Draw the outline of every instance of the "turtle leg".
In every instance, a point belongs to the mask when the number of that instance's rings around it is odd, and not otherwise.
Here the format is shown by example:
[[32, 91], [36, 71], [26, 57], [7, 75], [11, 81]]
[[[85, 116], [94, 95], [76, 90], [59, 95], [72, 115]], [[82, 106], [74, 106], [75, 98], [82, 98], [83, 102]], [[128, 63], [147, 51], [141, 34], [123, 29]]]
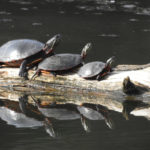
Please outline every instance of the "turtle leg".
[[96, 76], [96, 80], [100, 81], [99, 80], [101, 79], [101, 75], [100, 74]]
[[39, 68], [33, 75], [30, 80], [37, 78], [35, 77], [38, 76], [41, 74], [41, 70]]
[[49, 73], [55, 77], [57, 76], [57, 73], [55, 72], [51, 72]]
[[23, 78], [28, 79], [27, 65], [29, 62], [30, 61], [26, 59], [25, 61], [24, 59], [20, 66], [19, 75], [21, 77], [25, 77]]

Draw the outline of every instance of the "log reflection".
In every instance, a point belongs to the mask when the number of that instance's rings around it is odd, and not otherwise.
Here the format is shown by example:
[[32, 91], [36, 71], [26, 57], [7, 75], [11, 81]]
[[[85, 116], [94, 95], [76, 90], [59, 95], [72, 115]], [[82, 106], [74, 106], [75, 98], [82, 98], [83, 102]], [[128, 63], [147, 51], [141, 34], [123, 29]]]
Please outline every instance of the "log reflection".
[[11, 101], [7, 99], [0, 99], [0, 118], [6, 122], [7, 124], [15, 126], [17, 128], [35, 128], [44, 127], [46, 132], [51, 136], [49, 137], [55, 138], [59, 136], [60, 135], [57, 130], [57, 122], [61, 123], [61, 121], [76, 120], [78, 120], [81, 124], [82, 129], [83, 129], [87, 132], [91, 131], [90, 130], [88, 123], [89, 124], [90, 120], [100, 120], [105, 122], [107, 126], [111, 129], [112, 127], [112, 122], [109, 116], [109, 111], [106, 107], [100, 106], [102, 105], [84, 103], [81, 105], [79, 105], [71, 103], [60, 104], [56, 102], [50, 103], [45, 105], [40, 99], [35, 99], [34, 97], [34, 103], [29, 103], [28, 99], [28, 95], [24, 95], [19, 97], [18, 101]]

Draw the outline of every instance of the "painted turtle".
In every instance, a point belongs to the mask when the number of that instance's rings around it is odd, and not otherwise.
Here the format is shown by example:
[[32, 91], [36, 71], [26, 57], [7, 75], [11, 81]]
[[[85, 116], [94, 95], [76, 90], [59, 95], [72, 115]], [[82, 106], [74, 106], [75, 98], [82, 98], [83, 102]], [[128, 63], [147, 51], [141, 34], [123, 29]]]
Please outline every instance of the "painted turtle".
[[9, 41], [1, 46], [0, 49], [0, 64], [5, 66], [16, 67], [20, 67], [19, 76], [27, 78], [27, 66], [31, 66], [31, 65], [35, 64], [43, 59], [44, 59], [44, 57], [51, 55], [51, 54], [53, 50], [56, 46], [60, 40], [60, 35], [58, 34], [54, 36], [44, 44], [44, 43], [35, 40], [27, 39], [20, 39]]
[[111, 65], [114, 60], [114, 56], [110, 58], [106, 61], [106, 63], [98, 61], [91, 62], [86, 64], [79, 69], [78, 74], [79, 76], [86, 79], [91, 78], [97, 77], [96, 78], [97, 80], [101, 79], [103, 77], [109, 72], [111, 71]]
[[61, 54], [57, 54], [50, 57], [48, 57], [38, 64], [38, 68], [34, 75], [33, 75], [31, 79], [33, 79], [34, 76], [38, 74], [38, 75], [42, 72], [50, 73], [48, 72], [54, 73], [68, 70], [76, 67], [83, 63], [83, 61], [86, 56], [87, 50], [91, 49], [92, 44], [91, 43], [87, 43], [82, 50], [81, 54], [73, 54], [67, 53]]

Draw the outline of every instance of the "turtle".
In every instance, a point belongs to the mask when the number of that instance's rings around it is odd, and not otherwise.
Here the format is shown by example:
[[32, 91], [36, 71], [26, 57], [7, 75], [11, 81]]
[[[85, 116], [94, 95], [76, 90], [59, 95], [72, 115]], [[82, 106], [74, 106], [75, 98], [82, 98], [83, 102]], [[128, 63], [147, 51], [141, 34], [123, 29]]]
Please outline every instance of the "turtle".
[[87, 43], [82, 50], [81, 54], [77, 54], [67, 53], [56, 54], [50, 57], [48, 57], [38, 64], [38, 66], [37, 70], [34, 75], [33, 75], [31, 79], [33, 79], [36, 75], [40, 75], [40, 73], [52, 73], [53, 75], [57, 75], [58, 72], [61, 72], [70, 70], [78, 66], [83, 64], [83, 61], [86, 56], [87, 52], [87, 50], [91, 49], [92, 45], [91, 43]]
[[58, 44], [60, 40], [60, 34], [57, 34], [47, 41], [45, 44], [39, 41], [31, 39], [17, 39], [9, 41], [4, 44], [0, 47], [0, 65], [12, 67], [20, 67], [19, 74], [20, 78], [21, 77], [27, 78], [27, 66], [33, 66], [39, 62], [47, 56], [52, 55], [54, 49]]
[[84, 65], [79, 69], [78, 74], [79, 76], [86, 79], [95, 78], [98, 80], [99, 80], [103, 77], [109, 72], [111, 71], [111, 65], [114, 60], [115, 57], [114, 56], [110, 58], [106, 61], [106, 63], [99, 61], [90, 62]]

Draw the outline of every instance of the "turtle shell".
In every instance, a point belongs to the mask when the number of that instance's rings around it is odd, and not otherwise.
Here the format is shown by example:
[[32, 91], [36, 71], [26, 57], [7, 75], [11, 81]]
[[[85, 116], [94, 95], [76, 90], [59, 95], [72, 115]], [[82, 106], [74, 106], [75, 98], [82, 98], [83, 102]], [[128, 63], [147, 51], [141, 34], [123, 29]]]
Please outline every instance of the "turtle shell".
[[91, 78], [99, 74], [103, 71], [106, 66], [106, 63], [105, 63], [98, 61], [94, 61], [96, 62], [91, 62], [86, 64], [79, 69], [78, 74], [80, 76], [84, 78]]
[[59, 71], [71, 69], [74, 67], [75, 67], [82, 63], [82, 59], [81, 55], [77, 54], [63, 53], [65, 54], [57, 54], [50, 57], [48, 57], [45, 59], [40, 63], [39, 62], [38, 69], [39, 69], [51, 71]]
[[19, 39], [15, 40], [9, 41], [7, 43], [3, 44], [0, 48], [0, 62], [8, 62], [15, 61], [19, 60], [24, 59], [39, 52], [44, 47], [44, 43], [40, 42], [36, 40], [26, 39]]

